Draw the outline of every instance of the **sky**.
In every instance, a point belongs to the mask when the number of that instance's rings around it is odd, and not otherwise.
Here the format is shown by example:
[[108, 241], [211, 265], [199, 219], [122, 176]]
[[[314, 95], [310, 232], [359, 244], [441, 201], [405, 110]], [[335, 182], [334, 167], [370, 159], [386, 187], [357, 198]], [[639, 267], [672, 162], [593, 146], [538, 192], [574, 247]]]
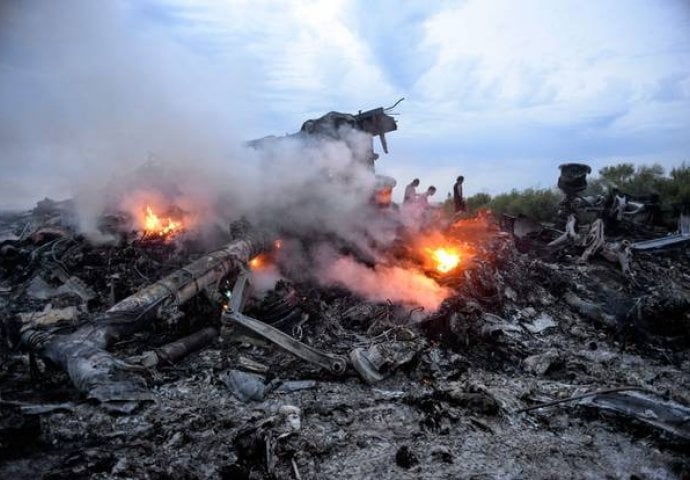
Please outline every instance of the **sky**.
[[67, 0], [63, 2], [9, 0], [0, 9], [0, 209], [26, 206], [45, 196], [66, 197], [73, 193], [72, 179], [87, 171], [111, 175], [115, 165], [132, 165], [150, 156], [179, 155], [179, 151], [218, 154], [231, 142], [296, 132], [304, 121], [332, 110], [355, 113], [404, 100], [396, 109], [399, 130], [388, 135], [389, 153], [378, 160], [377, 171], [398, 178], [397, 199], [411, 178], [420, 177], [423, 186], [435, 184], [444, 198], [457, 175], [465, 175], [465, 193], [488, 192], [494, 194], [516, 188], [555, 186], [560, 163], [576, 161], [590, 164], [595, 169], [617, 162], [659, 163], [668, 168], [690, 160], [690, 2], [686, 0], [544, 0], [376, 1], [120, 0], [103, 3]]

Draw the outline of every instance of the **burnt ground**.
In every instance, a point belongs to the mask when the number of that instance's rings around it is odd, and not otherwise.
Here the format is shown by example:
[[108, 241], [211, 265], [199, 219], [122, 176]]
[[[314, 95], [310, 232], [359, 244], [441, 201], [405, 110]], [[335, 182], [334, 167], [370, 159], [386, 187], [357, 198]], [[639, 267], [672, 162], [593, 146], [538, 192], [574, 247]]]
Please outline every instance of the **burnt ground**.
[[[96, 247], [67, 232], [43, 231], [43, 236], [20, 231], [2, 243], [2, 334], [0, 350], [0, 478], [396, 478], [690, 478], [687, 416], [675, 424], [653, 408], [614, 413], [584, 399], [524, 412], [518, 410], [553, 400], [620, 387], [642, 387], [659, 405], [681, 409], [690, 405], [689, 309], [690, 253], [685, 249], [634, 256], [632, 281], [621, 274], [617, 266], [597, 258], [587, 265], [577, 265], [573, 251], [550, 252], [521, 246], [522, 254], [506, 234], [494, 233], [472, 266], [443, 280], [456, 292], [435, 315], [426, 316], [397, 305], [368, 303], [339, 289], [323, 289], [305, 284], [283, 285], [272, 295], [297, 299], [290, 302], [257, 302], [248, 310], [259, 318], [269, 318], [279, 305], [308, 315], [290, 315], [277, 326], [309, 344], [338, 354], [378, 345], [391, 357], [389, 378], [370, 386], [351, 368], [339, 378], [238, 331], [175, 364], [150, 370], [148, 383], [154, 399], [131, 414], [112, 413], [78, 394], [66, 374], [39, 360], [33, 369], [28, 354], [17, 345], [17, 313], [42, 310], [48, 302], [55, 308], [79, 304], [79, 313], [62, 328], [71, 328], [120, 299], [188, 262], [201, 252], [188, 246], [132, 242]], [[196, 299], [186, 306], [186, 316], [172, 325], [162, 324], [115, 346], [119, 357], [126, 358], [205, 326], [218, 324], [218, 311], [205, 299]], [[310, 380], [295, 392], [277, 388], [258, 401], [241, 402], [227, 384], [228, 371], [250, 365], [250, 359], [266, 367], [265, 378], [275, 384]], [[92, 287], [98, 297], [86, 302], [69, 292], [41, 300], [29, 287], [39, 274], [53, 288], [61, 283], [49, 275], [57, 263]], [[4, 218], [6, 232], [17, 232], [29, 216]], [[299, 407], [299, 426], [286, 414], [285, 405]], [[624, 392], [589, 397], [603, 399], [635, 394]]]

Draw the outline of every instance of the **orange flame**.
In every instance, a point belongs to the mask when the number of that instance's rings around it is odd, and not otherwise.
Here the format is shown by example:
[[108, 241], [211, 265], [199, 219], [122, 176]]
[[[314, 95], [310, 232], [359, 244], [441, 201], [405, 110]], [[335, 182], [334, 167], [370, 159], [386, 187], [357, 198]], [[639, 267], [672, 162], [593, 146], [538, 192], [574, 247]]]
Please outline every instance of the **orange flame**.
[[425, 270], [430, 271], [435, 271], [441, 274], [450, 274], [468, 266], [476, 254], [476, 249], [474, 243], [465, 241], [461, 231], [451, 232], [431, 231], [419, 235], [414, 239], [416, 254], [421, 262]]
[[146, 236], [166, 236], [170, 234], [179, 232], [182, 228], [182, 221], [176, 221], [168, 217], [165, 221], [155, 214], [148, 204], [146, 207], [146, 215], [144, 221], [144, 230]]
[[436, 270], [442, 273], [447, 273], [455, 269], [460, 264], [461, 258], [460, 252], [456, 249], [452, 247], [440, 247], [435, 249], [427, 248], [426, 251], [430, 253], [435, 265]]
[[260, 269], [266, 264], [267, 260], [266, 256], [264, 254], [260, 254], [248, 261], [250, 268], [254, 271]]

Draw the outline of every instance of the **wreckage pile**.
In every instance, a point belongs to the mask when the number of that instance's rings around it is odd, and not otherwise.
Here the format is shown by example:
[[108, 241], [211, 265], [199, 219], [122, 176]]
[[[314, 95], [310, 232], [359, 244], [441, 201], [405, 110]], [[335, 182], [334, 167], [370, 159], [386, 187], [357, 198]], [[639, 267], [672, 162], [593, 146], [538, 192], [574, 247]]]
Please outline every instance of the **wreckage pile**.
[[[548, 245], [554, 236], [510, 218], [510, 232], [500, 231], [490, 215], [449, 224], [443, 234], [464, 237], [473, 257], [459, 266], [426, 273], [450, 293], [435, 313], [399, 303], [367, 301], [343, 288], [282, 279], [264, 295], [252, 295], [252, 260], [279, 247], [276, 239], [238, 224], [216, 239], [213, 249], [186, 235], [175, 236], [132, 233], [111, 244], [95, 244], [68, 227], [72, 205], [45, 200], [31, 212], [2, 217], [0, 248], [0, 327], [0, 478], [15, 478], [229, 478], [539, 478], [565, 476], [592, 478], [680, 478], [689, 475], [690, 413], [690, 257], [685, 243], [661, 252], [636, 251], [627, 269], [593, 256], [578, 262], [587, 246], [573, 242]], [[406, 255], [404, 247], [390, 255]]]

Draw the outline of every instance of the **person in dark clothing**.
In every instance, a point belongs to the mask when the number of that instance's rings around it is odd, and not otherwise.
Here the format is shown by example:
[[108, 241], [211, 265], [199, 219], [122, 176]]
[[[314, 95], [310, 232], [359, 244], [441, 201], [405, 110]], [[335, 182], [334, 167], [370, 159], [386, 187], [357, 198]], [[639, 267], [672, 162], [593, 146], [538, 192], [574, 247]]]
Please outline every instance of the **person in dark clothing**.
[[404, 193], [404, 198], [403, 203], [410, 203], [416, 201], [417, 197], [416, 189], [419, 185], [420, 181], [419, 179], [415, 178], [411, 183], [406, 186]]
[[454, 209], [456, 213], [460, 212], [464, 212], [466, 210], [465, 201], [463, 197], [463, 188], [464, 176], [458, 176], [453, 188]]

